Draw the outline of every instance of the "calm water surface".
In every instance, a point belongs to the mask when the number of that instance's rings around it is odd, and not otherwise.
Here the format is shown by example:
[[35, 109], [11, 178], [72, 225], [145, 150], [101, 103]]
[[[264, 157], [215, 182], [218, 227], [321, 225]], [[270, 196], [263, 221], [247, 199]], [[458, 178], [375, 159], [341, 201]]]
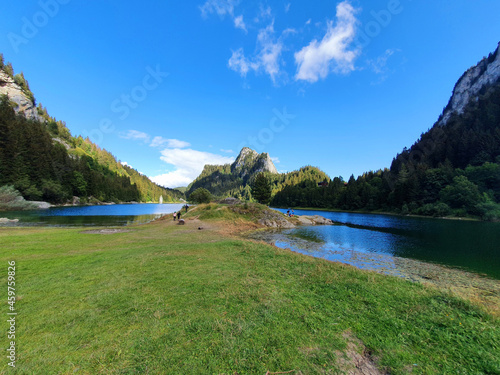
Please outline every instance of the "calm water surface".
[[[332, 226], [311, 226], [271, 233], [266, 236], [278, 246], [311, 255], [352, 264], [361, 268], [373, 268], [379, 261], [385, 268], [392, 257], [410, 258], [465, 269], [476, 273], [485, 274], [496, 279], [500, 279], [500, 223], [481, 222], [368, 214], [299, 210], [294, 210], [297, 215], [321, 215], [337, 223]], [[278, 210], [284, 213], [287, 210]]]
[[64, 207], [60, 207], [43, 210], [12, 212], [3, 212], [0, 216], [12, 219], [20, 219], [18, 225], [44, 225], [67, 226], [119, 226], [131, 224], [147, 223], [164, 215], [180, 210], [184, 204], [118, 204], [116, 205], [90, 206]]
[[[258, 233], [259, 238], [275, 243], [278, 247], [287, 248], [310, 255], [351, 264], [361, 268], [390, 268], [394, 261], [394, 257], [410, 258], [464, 269], [500, 280], [500, 223], [493, 223], [381, 215], [317, 211], [295, 210], [298, 215], [321, 215], [334, 221], [337, 225], [303, 227], [275, 232]], [[167, 214], [180, 210], [183, 204], [123, 204], [119, 205], [68, 207], [53, 208], [46, 210], [15, 212], [3, 212], [0, 217], [16, 218], [20, 220], [19, 225], [88, 226], [118, 226], [148, 222]]]

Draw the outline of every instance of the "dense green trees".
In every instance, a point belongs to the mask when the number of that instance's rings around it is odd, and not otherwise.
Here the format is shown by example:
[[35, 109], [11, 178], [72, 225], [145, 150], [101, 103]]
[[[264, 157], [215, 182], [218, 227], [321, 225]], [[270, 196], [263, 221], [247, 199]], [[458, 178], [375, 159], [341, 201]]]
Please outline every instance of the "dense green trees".
[[200, 204], [205, 203], [210, 203], [212, 196], [210, 192], [206, 189], [202, 188], [198, 188], [190, 194], [188, 198], [191, 202]]
[[[90, 197], [103, 201], [146, 201], [157, 202], [161, 194], [167, 202], [179, 201], [184, 195], [177, 191], [166, 189], [154, 184], [150, 180], [133, 169], [122, 165], [109, 153], [89, 141], [81, 138], [72, 138], [64, 123], [55, 121], [44, 123], [28, 120], [23, 116], [15, 113], [7, 97], [2, 97], [0, 101], [0, 185], [12, 184], [27, 200], [45, 200], [52, 203], [64, 203], [74, 196], [80, 196], [84, 202]], [[58, 134], [57, 141], [52, 140]]]
[[344, 182], [340, 176], [328, 182], [328, 186], [319, 187], [306, 180], [295, 184], [286, 186], [274, 195], [270, 205], [285, 207], [312, 207], [333, 208], [345, 210], [376, 210], [436, 216], [445, 216], [449, 215], [481, 217], [486, 220], [500, 220], [500, 81], [484, 90], [477, 100], [471, 101], [462, 115], [454, 115], [444, 127], [435, 126], [422, 136], [410, 149], [406, 149], [393, 160], [390, 170], [386, 169], [375, 172], [369, 172], [357, 178], [351, 176], [348, 182]]
[[259, 173], [256, 177], [252, 184], [251, 188], [251, 192], [254, 199], [259, 203], [267, 205], [269, 204], [271, 197], [271, 186], [269, 181], [264, 173]]

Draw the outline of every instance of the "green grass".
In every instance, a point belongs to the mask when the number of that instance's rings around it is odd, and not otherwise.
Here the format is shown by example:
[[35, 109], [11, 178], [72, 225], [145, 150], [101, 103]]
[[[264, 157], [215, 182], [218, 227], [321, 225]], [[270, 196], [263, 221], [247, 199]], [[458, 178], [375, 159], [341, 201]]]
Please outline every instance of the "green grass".
[[[295, 370], [295, 374], [340, 374], [338, 354], [346, 349], [346, 332], [362, 341], [366, 350], [381, 368], [393, 374], [407, 374], [411, 368], [415, 374], [500, 374], [500, 322], [466, 301], [399, 279], [368, 272], [279, 249], [263, 244], [222, 237], [213, 229], [196, 230], [197, 224], [187, 221], [186, 226], [178, 226], [168, 221], [160, 221], [147, 225], [129, 228], [131, 232], [106, 235], [80, 233], [81, 229], [0, 228], [0, 256], [5, 286], [7, 275], [7, 261], [16, 260], [17, 304], [17, 366], [15, 370], [8, 368], [5, 356], [0, 368], [3, 373], [32, 374], [259, 374]], [[211, 215], [237, 215], [223, 209], [221, 214], [213, 207], [206, 210]], [[2, 319], [2, 332], [7, 330], [6, 319]], [[4, 334], [2, 347], [9, 347]], [[6, 286], [1, 295], [6, 302]], [[5, 317], [8, 305], [4, 302]]]

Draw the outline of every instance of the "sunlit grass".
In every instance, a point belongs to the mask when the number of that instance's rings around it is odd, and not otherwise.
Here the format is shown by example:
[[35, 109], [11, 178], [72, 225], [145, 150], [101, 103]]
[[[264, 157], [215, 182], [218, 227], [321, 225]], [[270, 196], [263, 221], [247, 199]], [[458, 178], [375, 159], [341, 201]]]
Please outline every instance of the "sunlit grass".
[[[81, 373], [86, 374], [259, 374], [295, 370], [295, 374], [336, 373], [339, 369], [338, 353], [346, 349], [346, 332], [360, 339], [371, 359], [392, 374], [407, 374], [410, 367], [414, 374], [443, 374], [447, 373], [486, 374], [499, 373], [500, 328], [498, 320], [466, 302], [420, 285], [289, 252], [263, 244], [223, 237], [216, 229], [224, 225], [212, 222], [198, 231], [199, 222], [187, 220], [184, 226], [175, 225], [169, 220], [131, 228], [131, 232], [106, 235], [82, 233], [82, 229], [51, 229], [21, 228], [0, 230], [1, 258], [6, 279], [8, 259], [17, 262], [18, 355], [16, 373], [23, 374]], [[228, 220], [237, 216], [214, 206], [205, 211]], [[6, 300], [6, 289], [1, 296]]]

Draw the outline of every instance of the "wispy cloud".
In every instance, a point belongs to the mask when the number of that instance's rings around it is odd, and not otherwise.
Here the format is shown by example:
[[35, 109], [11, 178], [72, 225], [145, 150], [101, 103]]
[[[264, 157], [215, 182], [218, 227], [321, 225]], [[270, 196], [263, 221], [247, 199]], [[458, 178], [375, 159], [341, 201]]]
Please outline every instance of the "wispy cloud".
[[389, 76], [392, 73], [388, 66], [388, 60], [397, 52], [402, 52], [397, 49], [387, 49], [383, 54], [374, 59], [367, 60], [367, 65], [379, 78], [375, 81], [371, 82], [372, 85], [382, 84]]
[[315, 39], [307, 46], [295, 53], [295, 61], [298, 66], [295, 79], [313, 82], [326, 78], [330, 72], [345, 74], [354, 70], [354, 62], [360, 51], [348, 49], [355, 38], [357, 21], [359, 20], [355, 17], [358, 10], [353, 7], [348, 0], [337, 5], [336, 12], [336, 24], [332, 21], [328, 21], [326, 34], [320, 42]]
[[150, 139], [150, 136], [146, 133], [140, 131], [134, 130], [128, 130], [128, 132], [124, 134], [119, 134], [120, 138], [141, 141], [145, 143], [148, 143]]
[[286, 5], [285, 3], [285, 13], [288, 13], [290, 9], [291, 5], [291, 3], [287, 3]]
[[226, 16], [231, 17], [234, 23], [235, 28], [240, 29], [247, 33], [247, 28], [242, 15], [235, 16], [235, 8], [239, 2], [238, 0], [207, 0], [200, 8], [201, 13], [204, 18], [206, 18], [211, 14], [216, 14], [222, 19]]
[[242, 77], [246, 77], [247, 73], [251, 70], [256, 70], [256, 66], [245, 57], [243, 48], [239, 48], [238, 50], [232, 51], [232, 55], [228, 62], [228, 67], [232, 70], [239, 73]]
[[155, 136], [157, 137], [154, 137], [150, 145], [152, 147], [167, 146], [165, 147], [172, 148], [185, 148], [191, 146], [190, 143], [183, 141], [175, 139], [166, 139], [160, 136]]
[[168, 148], [161, 151], [161, 160], [175, 168], [173, 171], [153, 177], [152, 180], [156, 183], [160, 185], [173, 188], [174, 187], [186, 186], [190, 183], [202, 172], [203, 168], [206, 164], [211, 164], [220, 165], [234, 162], [234, 158], [190, 149]]
[[234, 8], [237, 3], [235, 0], [207, 0], [200, 8], [203, 17], [207, 17], [211, 14], [216, 14], [222, 17], [227, 15], [234, 16]]
[[234, 153], [234, 151], [230, 149], [220, 149], [221, 152], [228, 153]]
[[244, 31], [247, 33], [247, 30], [246, 25], [243, 19], [243, 16], [241, 15], [234, 18], [234, 23], [235, 27]]
[[276, 38], [273, 24], [271, 24], [260, 30], [257, 37], [257, 41], [256, 54], [248, 59], [245, 55], [243, 48], [237, 50], [232, 52], [232, 55], [228, 62], [228, 67], [237, 72], [244, 78], [250, 70], [251, 70], [257, 73], [262, 70], [269, 75], [274, 84], [277, 84], [277, 80], [281, 73], [281, 57], [283, 49], [283, 42], [281, 37]]

